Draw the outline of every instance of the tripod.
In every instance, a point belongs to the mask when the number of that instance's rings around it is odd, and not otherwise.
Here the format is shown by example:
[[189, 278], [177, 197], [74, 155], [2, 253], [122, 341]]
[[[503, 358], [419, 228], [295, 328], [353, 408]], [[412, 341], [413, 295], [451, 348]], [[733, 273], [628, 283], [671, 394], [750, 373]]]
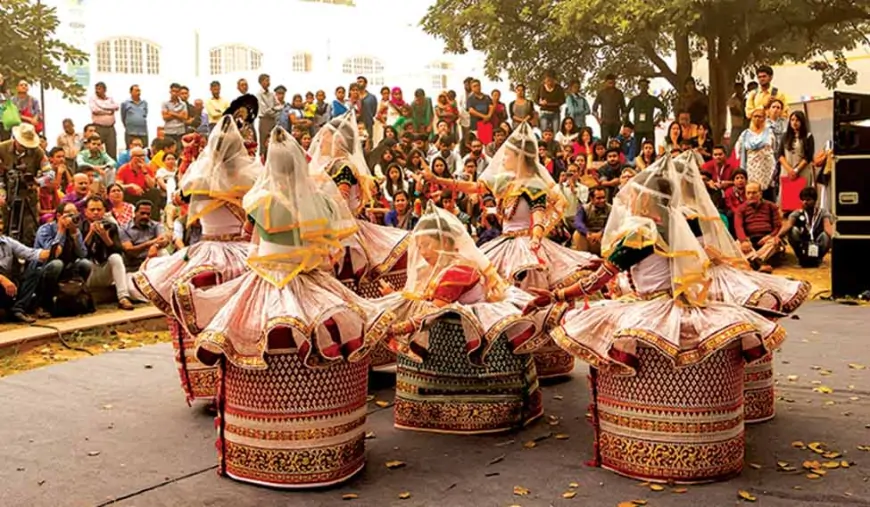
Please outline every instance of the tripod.
[[24, 243], [22, 236], [23, 231], [25, 214], [32, 218], [34, 226], [39, 225], [38, 217], [34, 215], [30, 202], [30, 198], [26, 194], [23, 198], [20, 194], [21, 173], [15, 170], [10, 170], [6, 172], [5, 178], [8, 184], [7, 189], [7, 199], [6, 212], [4, 217], [4, 223], [7, 224], [7, 236]]

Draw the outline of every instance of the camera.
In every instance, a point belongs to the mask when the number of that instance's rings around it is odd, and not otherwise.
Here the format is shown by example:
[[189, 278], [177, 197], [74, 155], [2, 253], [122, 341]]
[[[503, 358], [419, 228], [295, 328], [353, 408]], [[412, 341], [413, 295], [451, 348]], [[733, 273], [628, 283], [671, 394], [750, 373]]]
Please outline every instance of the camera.
[[70, 219], [71, 223], [77, 226], [80, 224], [81, 218], [79, 214], [77, 213], [68, 213], [64, 216]]

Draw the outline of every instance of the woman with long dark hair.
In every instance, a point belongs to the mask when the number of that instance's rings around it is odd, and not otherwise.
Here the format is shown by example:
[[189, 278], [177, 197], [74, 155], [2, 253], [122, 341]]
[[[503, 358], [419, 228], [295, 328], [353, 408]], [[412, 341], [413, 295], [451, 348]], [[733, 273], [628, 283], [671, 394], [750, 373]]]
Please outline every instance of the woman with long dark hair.
[[645, 139], [642, 143], [641, 152], [635, 159], [635, 166], [638, 171], [642, 171], [654, 163], [656, 159], [655, 145], [653, 140]]
[[680, 148], [683, 141], [682, 130], [678, 122], [674, 121], [669, 124], [665, 140], [664, 145], [660, 147], [659, 152], [660, 155], [667, 153], [671, 153], [672, 150]]
[[[780, 163], [780, 202], [784, 212], [792, 211], [800, 206], [799, 193], [803, 188], [816, 185], [813, 172], [814, 140], [812, 135], [809, 131], [809, 126], [805, 113], [801, 111], [795, 111], [789, 116], [788, 125], [779, 144], [777, 158]], [[805, 182], [801, 185], [789, 184], [789, 181], [797, 181], [802, 178]]]

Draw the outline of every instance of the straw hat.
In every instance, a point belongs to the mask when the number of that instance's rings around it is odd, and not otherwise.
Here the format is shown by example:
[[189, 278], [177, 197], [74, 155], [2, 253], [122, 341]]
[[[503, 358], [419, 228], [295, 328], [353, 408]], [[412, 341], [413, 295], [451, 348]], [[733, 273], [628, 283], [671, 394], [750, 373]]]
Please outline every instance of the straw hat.
[[31, 149], [39, 147], [40, 140], [34, 126], [28, 123], [24, 123], [12, 128], [12, 137], [23, 147]]

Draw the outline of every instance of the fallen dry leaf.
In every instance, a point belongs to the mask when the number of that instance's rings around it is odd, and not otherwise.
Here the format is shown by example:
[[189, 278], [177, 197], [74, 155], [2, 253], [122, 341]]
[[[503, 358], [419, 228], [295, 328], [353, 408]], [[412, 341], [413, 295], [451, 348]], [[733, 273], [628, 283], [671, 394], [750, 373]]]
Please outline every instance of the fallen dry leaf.
[[373, 401], [375, 399], [375, 395], [367, 395], [366, 399], [367, 401], [368, 402]]
[[810, 472], [817, 475], [822, 476], [826, 475], [827, 473], [825, 470], [821, 469], [814, 469], [810, 471]]
[[555, 435], [554, 438], [558, 440], [566, 440], [570, 438], [571, 437], [567, 434], [561, 433]]
[[833, 389], [827, 386], [821, 385], [821, 386], [814, 388], [813, 391], [823, 394], [830, 394], [834, 392]]
[[870, 445], [858, 445], [857, 448], [858, 450], [866, 452], [870, 452]]
[[840, 457], [842, 453], [834, 452], [828, 452], [823, 454], [823, 456], [827, 459], [835, 459]]
[[342, 496], [342, 500], [353, 500], [358, 498], [360, 497], [356, 494], [345, 494], [343, 495]]
[[787, 380], [793, 382], [798, 380], [800, 376], [796, 375], [789, 375], [787, 378]]
[[866, 366], [861, 364], [853, 363], [848, 364], [848, 365], [850, 369], [858, 370], [862, 370], [866, 368]]
[[507, 455], [502, 454], [502, 455], [496, 457], [489, 461], [487, 465], [493, 465], [498, 463], [504, 460], [506, 456]]
[[818, 479], [821, 477], [819, 474], [811, 473], [807, 474], [806, 473], [806, 478], [813, 480]]
[[763, 467], [759, 464], [753, 463], [749, 463], [749, 467], [758, 470], [762, 468]]
[[411, 498], [411, 493], [409, 492], [403, 492], [398, 495], [398, 498], [403, 500]]
[[381, 400], [379, 400], [375, 402], [375, 403], [378, 407], [385, 408], [389, 406], [389, 402]]
[[571, 482], [568, 487], [571, 488], [578, 488], [579, 486], [579, 484], [575, 482]]
[[532, 440], [525, 442], [523, 445], [524, 448], [529, 449], [533, 448], [537, 446], [537, 443], [533, 440]]
[[747, 491], [741, 490], [739, 490], [737, 494], [739, 498], [749, 502], [754, 502], [758, 499], [757, 498]]
[[521, 486], [514, 486], [513, 489], [513, 494], [517, 496], [526, 496], [530, 494], [530, 490]]
[[802, 466], [806, 469], [810, 470], [819, 468], [822, 465], [817, 461], [809, 461], [809, 460], [803, 462]]
[[840, 466], [843, 468], [849, 468], [851, 465], [848, 461], [844, 460], [840, 462]]
[[648, 502], [646, 500], [642, 499], [634, 499], [636, 500], [632, 500], [632, 503], [637, 506], [642, 506], [647, 505]]
[[840, 462], [836, 461], [829, 461], [822, 464], [822, 466], [826, 469], [835, 469], [840, 467]]
[[672, 490], [673, 493], [678, 494], [683, 494], [687, 492], [688, 490], [687, 488], [681, 487], [680, 488], [676, 488]]
[[575, 492], [577, 491], [566, 491], [566, 492], [562, 494], [562, 497], [566, 499], [571, 499], [575, 497], [577, 493]]
[[396, 461], [389, 461], [385, 463], [386, 467], [389, 469], [396, 469], [401, 468], [406, 466], [406, 463], [402, 461], [394, 460]]
[[562, 400], [564, 399], [563, 396], [559, 395], [554, 395], [553, 398], [555, 400]]
[[806, 448], [806, 444], [804, 442], [800, 441], [795, 441], [791, 443], [791, 446], [798, 449], [804, 449]]
[[91, 451], [87, 453], [87, 455], [92, 457], [100, 455], [100, 451]]
[[364, 438], [368, 440], [368, 439], [372, 439], [376, 438], [376, 434], [372, 431], [370, 431], [365, 433], [365, 437]]
[[657, 484], [652, 484], [649, 486], [650, 490], [658, 492], [662, 491], [665, 489], [664, 486]]

